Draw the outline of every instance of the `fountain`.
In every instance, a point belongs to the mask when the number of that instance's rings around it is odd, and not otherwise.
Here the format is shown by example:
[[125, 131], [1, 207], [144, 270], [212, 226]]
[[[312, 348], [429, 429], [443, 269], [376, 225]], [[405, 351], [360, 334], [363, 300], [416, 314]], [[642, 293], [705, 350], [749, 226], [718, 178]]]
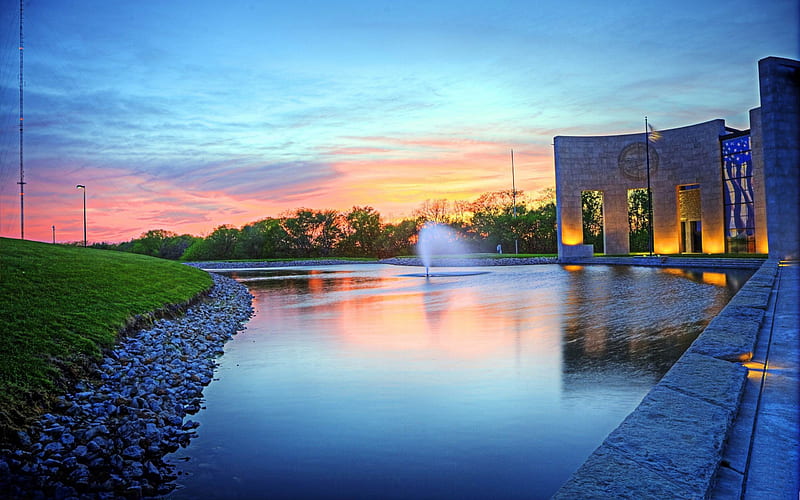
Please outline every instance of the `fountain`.
[[416, 252], [422, 263], [425, 268], [425, 273], [412, 275], [410, 276], [423, 276], [427, 278], [434, 276], [464, 276], [469, 275], [484, 274], [486, 271], [474, 272], [452, 272], [431, 274], [430, 269], [432, 266], [434, 256], [457, 255], [462, 255], [470, 253], [468, 246], [458, 239], [457, 235], [451, 228], [444, 224], [428, 222], [421, 229], [418, 236], [418, 242], [416, 248]]

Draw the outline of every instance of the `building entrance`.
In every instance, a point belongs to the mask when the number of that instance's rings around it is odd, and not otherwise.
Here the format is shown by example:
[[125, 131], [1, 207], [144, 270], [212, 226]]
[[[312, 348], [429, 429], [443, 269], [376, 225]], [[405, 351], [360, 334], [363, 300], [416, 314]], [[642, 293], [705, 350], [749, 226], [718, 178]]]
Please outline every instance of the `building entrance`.
[[699, 184], [678, 186], [678, 210], [681, 230], [680, 253], [702, 253], [702, 229], [701, 206], [701, 193]]

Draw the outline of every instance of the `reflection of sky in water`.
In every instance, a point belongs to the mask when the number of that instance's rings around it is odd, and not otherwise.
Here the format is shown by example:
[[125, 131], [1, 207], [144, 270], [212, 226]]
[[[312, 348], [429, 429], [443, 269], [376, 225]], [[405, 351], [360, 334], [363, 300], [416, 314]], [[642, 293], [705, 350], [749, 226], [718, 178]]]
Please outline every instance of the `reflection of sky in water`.
[[227, 345], [216, 380], [206, 390], [208, 408], [194, 417], [202, 423], [197, 440], [176, 456], [189, 458], [179, 466], [188, 473], [174, 497], [355, 498], [536, 498], [549, 496], [640, 400], [749, 275], [601, 266], [578, 267], [540, 266], [491, 268], [486, 275], [424, 279], [400, 276], [407, 268], [355, 265], [311, 270], [298, 268], [237, 275], [250, 287], [257, 313], [244, 332]]

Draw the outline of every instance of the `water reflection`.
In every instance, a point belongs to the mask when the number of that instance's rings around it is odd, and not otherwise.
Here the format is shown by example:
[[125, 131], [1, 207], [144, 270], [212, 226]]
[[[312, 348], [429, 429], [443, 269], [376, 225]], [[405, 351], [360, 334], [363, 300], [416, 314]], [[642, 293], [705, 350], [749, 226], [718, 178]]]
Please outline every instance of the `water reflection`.
[[431, 279], [402, 277], [402, 267], [360, 266], [313, 269], [283, 269], [260, 273], [242, 272], [235, 276], [250, 287], [257, 313], [246, 330], [227, 346], [216, 381], [206, 389], [207, 409], [197, 415], [200, 436], [175, 456], [186, 475], [173, 498], [535, 498], [548, 497], [640, 400], [716, 312], [722, 308], [744, 276], [641, 268], [532, 266], [487, 269], [488, 274]]
[[[654, 270], [645, 268], [583, 266], [568, 266], [569, 280], [562, 320], [563, 350], [563, 374], [565, 391], [579, 391], [589, 384], [618, 380], [621, 388], [624, 380], [646, 380], [653, 384], [659, 380], [694, 340], [706, 325], [724, 306], [731, 295], [742, 286], [751, 275], [750, 271], [731, 271], [727, 272], [675, 269]], [[685, 281], [672, 279], [680, 277], [702, 285], [708, 285], [729, 291], [711, 297], [708, 286], [689, 286]]]

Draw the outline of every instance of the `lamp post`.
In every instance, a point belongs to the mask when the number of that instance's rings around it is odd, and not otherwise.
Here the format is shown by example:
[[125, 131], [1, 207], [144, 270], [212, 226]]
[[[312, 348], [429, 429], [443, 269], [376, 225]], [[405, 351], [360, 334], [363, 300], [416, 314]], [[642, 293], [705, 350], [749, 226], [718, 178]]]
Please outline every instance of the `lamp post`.
[[86, 211], [86, 189], [85, 185], [80, 185], [80, 184], [76, 186], [77, 189], [81, 189], [83, 192], [83, 225], [84, 243], [84, 247], [88, 246], [87, 245], [87, 234]]

